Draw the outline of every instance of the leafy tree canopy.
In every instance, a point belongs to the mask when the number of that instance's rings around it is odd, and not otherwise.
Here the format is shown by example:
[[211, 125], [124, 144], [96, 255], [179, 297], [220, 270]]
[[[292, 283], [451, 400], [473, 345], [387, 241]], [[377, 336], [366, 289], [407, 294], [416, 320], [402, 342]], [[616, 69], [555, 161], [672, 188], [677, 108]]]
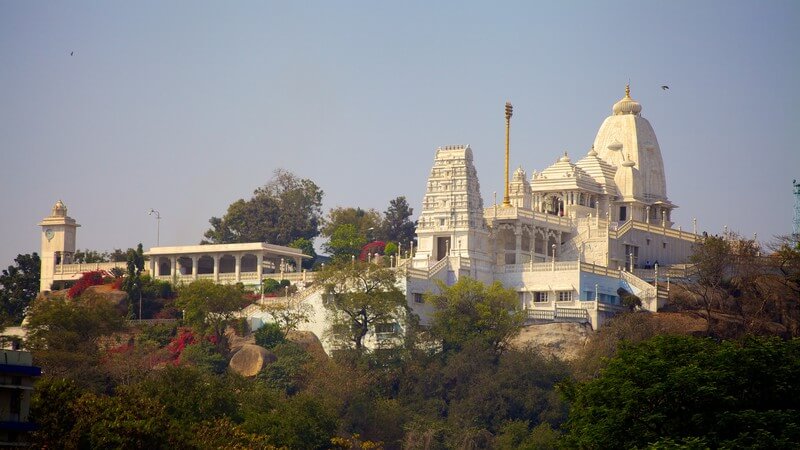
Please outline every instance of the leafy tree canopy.
[[498, 280], [488, 286], [481, 282], [467, 277], [461, 277], [454, 285], [450, 286], [439, 283], [439, 294], [428, 294], [426, 301], [435, 307], [431, 328], [432, 335], [441, 342], [445, 351], [458, 350], [469, 341], [478, 341], [497, 351], [504, 350], [510, 339], [518, 333], [524, 321], [524, 314], [521, 310], [517, 295], [513, 290], [504, 288]]
[[358, 235], [363, 237], [368, 240], [379, 237], [381, 225], [381, 220], [380, 213], [373, 209], [365, 210], [359, 207], [337, 207], [330, 210], [321, 231], [322, 235], [329, 238], [333, 236], [337, 229], [343, 225], [352, 225]]
[[324, 250], [332, 255], [333, 259], [345, 262], [359, 255], [363, 246], [367, 243], [367, 239], [359, 233], [354, 225], [350, 224], [343, 224], [336, 228], [331, 236], [329, 241], [323, 245]]
[[201, 335], [211, 334], [217, 338], [219, 343], [224, 336], [225, 329], [234, 317], [234, 313], [241, 309], [246, 302], [243, 298], [244, 293], [240, 286], [217, 284], [210, 280], [202, 279], [188, 284], [179, 289], [176, 305], [185, 311], [184, 320]]
[[265, 185], [255, 190], [252, 198], [246, 201], [242, 199], [236, 201], [229, 206], [223, 218], [213, 217], [209, 220], [211, 227], [204, 235], [203, 243], [213, 243], [269, 242], [273, 244], [286, 245], [299, 238], [313, 239], [319, 232], [319, 225], [322, 219], [321, 207], [323, 192], [312, 180], [299, 178], [290, 172], [278, 168], [274, 173], [273, 178]]
[[384, 213], [382, 225], [382, 240], [407, 244], [415, 239], [415, 223], [409, 219], [413, 214], [413, 208], [409, 207], [408, 203], [404, 195], [391, 200], [387, 209]]
[[672, 448], [692, 444], [694, 448], [796, 448], [800, 442], [800, 363], [800, 340], [782, 341], [776, 338], [748, 338], [741, 342], [719, 342], [694, 337], [662, 335], [635, 346], [624, 348], [611, 360], [596, 379], [582, 383], [565, 386], [564, 392], [571, 405], [566, 446], [570, 448]]
[[310, 259], [303, 260], [302, 265], [302, 269], [310, 269], [313, 267], [315, 260], [317, 256], [312, 240], [305, 238], [298, 238], [287, 245], [290, 247], [295, 248], [300, 250], [306, 255], [311, 256]]
[[377, 324], [396, 323], [403, 319], [407, 313], [405, 297], [396, 285], [396, 276], [394, 271], [377, 265], [358, 261], [353, 263], [347, 262], [326, 266], [317, 276], [317, 281], [322, 284], [330, 298], [326, 305], [330, 312], [333, 325], [331, 331], [332, 337], [343, 344], [352, 346], [359, 351], [363, 350], [363, 341], [368, 332]]
[[15, 264], [3, 270], [0, 276], [0, 312], [2, 324], [11, 325], [19, 324], [23, 318], [25, 310], [36, 297], [39, 291], [41, 262], [38, 253], [20, 254], [15, 258]]
[[133, 249], [127, 249], [129, 250], [115, 249], [111, 252], [105, 251], [100, 251], [87, 249], [81, 250], [80, 249], [75, 252], [72, 259], [74, 263], [91, 263], [114, 262], [122, 262], [126, 261], [128, 252]]

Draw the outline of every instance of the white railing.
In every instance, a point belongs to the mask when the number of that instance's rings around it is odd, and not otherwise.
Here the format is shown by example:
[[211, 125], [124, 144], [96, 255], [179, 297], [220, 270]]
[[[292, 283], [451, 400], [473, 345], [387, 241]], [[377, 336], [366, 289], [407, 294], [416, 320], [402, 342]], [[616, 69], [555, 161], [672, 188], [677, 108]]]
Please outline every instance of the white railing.
[[614, 277], [619, 277], [618, 270], [610, 269], [607, 267], [584, 262], [580, 263], [581, 271], [605, 276]]
[[535, 272], [558, 271], [573, 271], [578, 269], [579, 265], [577, 261], [558, 261], [554, 263], [552, 262], [512, 264], [504, 265], [501, 270], [497, 271], [497, 273], [512, 273]]
[[116, 268], [127, 269], [127, 262], [104, 262], [102, 263], [86, 263], [64, 264], [55, 265], [54, 275], [66, 275], [79, 274], [90, 271], [103, 270], [107, 271]]
[[557, 308], [547, 310], [543, 309], [527, 309], [526, 312], [528, 320], [538, 320], [570, 322], [592, 322], [588, 311], [583, 308]]
[[640, 290], [639, 298], [645, 303], [651, 304], [651, 302], [655, 301], [657, 292], [655, 287], [643, 280], [628, 272], [620, 271], [620, 278], [625, 281], [630, 285]]

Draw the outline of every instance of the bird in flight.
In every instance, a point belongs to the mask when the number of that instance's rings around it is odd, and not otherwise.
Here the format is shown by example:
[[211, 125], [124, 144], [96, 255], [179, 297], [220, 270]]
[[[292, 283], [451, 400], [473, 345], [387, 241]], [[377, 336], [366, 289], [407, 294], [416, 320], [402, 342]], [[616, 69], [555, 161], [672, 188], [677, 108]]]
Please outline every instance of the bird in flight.
[[70, 54], [70, 56], [73, 56], [74, 52], [75, 51], [71, 51]]
[[662, 84], [661, 89], [665, 91], [668, 90], [669, 90], [669, 86], [665, 85], [663, 85]]

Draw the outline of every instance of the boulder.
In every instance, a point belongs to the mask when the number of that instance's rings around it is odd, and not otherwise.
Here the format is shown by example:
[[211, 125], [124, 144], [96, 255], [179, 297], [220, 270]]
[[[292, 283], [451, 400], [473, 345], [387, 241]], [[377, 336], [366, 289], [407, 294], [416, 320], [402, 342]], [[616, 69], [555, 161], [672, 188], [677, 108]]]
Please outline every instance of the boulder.
[[276, 359], [275, 355], [263, 347], [253, 344], [245, 344], [234, 354], [229, 363], [229, 368], [233, 371], [245, 377], [252, 377], [256, 375], [262, 370], [265, 365], [275, 361]]
[[87, 287], [81, 295], [81, 298], [95, 298], [102, 299], [114, 305], [115, 309], [123, 315], [127, 315], [128, 311], [128, 296], [125, 291], [113, 289], [110, 285], [96, 285]]
[[227, 327], [225, 331], [225, 336], [227, 340], [230, 353], [235, 353], [241, 349], [244, 345], [251, 344], [255, 344], [255, 338], [253, 333], [249, 333], [245, 336], [239, 336], [232, 327]]
[[519, 348], [530, 346], [537, 349], [546, 356], [553, 356], [563, 360], [573, 360], [577, 358], [592, 334], [592, 328], [590, 324], [578, 323], [549, 323], [545, 324], [534, 324], [523, 327], [519, 334], [511, 342], [512, 346]]
[[328, 357], [318, 337], [313, 332], [307, 331], [290, 331], [287, 336], [287, 340], [292, 342], [298, 345], [311, 355], [314, 357]]

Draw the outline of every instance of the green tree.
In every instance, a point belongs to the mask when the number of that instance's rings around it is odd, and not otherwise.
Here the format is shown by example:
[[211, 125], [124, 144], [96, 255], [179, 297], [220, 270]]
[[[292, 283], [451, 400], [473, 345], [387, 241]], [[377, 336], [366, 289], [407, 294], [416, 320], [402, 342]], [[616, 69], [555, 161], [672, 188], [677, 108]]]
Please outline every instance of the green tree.
[[310, 239], [304, 238], [298, 238], [287, 245], [290, 247], [295, 248], [300, 250], [306, 255], [311, 256], [311, 258], [303, 260], [302, 265], [302, 269], [311, 269], [313, 266], [317, 256], [313, 243]]
[[621, 349], [595, 379], [575, 384], [564, 384], [564, 394], [571, 404], [565, 446], [569, 448], [643, 448], [651, 445], [655, 448], [675, 448], [674, 444], [701, 443], [703, 448], [797, 448], [800, 443], [800, 340], [784, 341], [774, 338], [749, 338], [740, 342], [726, 341], [719, 343], [712, 340], [683, 336], [658, 336], [640, 344]]
[[75, 263], [101, 263], [109, 261], [109, 256], [108, 252], [93, 250], [86, 249], [82, 250], [78, 249], [75, 252], [71, 260]]
[[41, 263], [38, 253], [20, 254], [15, 258], [15, 264], [3, 270], [0, 276], [0, 303], [1, 325], [16, 325], [22, 321], [26, 309], [39, 293], [40, 281], [40, 271]]
[[324, 250], [332, 255], [333, 259], [345, 262], [358, 256], [363, 246], [367, 243], [367, 239], [357, 231], [354, 225], [350, 224], [345, 224], [336, 228], [331, 236], [329, 241], [323, 245]]
[[326, 237], [332, 237], [338, 228], [344, 225], [353, 225], [356, 234], [362, 237], [367, 241], [376, 239], [380, 235], [381, 219], [379, 212], [373, 209], [365, 210], [358, 207], [337, 207], [330, 210], [323, 226], [321, 230], [321, 234]]
[[99, 370], [101, 351], [100, 340], [125, 329], [124, 317], [116, 307], [103, 297], [85, 294], [74, 300], [67, 300], [63, 297], [41, 298], [32, 303], [28, 316], [27, 336], [27, 345], [45, 372], [51, 375], [68, 377], [85, 384], [102, 383]]
[[130, 388], [137, 396], [155, 399], [165, 408], [167, 413], [181, 424], [187, 428], [193, 424], [226, 416], [236, 418], [238, 414], [236, 393], [234, 389], [235, 385], [229, 377], [216, 375], [210, 372], [197, 367], [184, 365], [167, 367], [162, 370], [152, 372], [149, 378]]
[[180, 435], [173, 423], [157, 400], [124, 392], [115, 396], [99, 395], [92, 393], [86, 393], [68, 406], [76, 418], [75, 425], [61, 442], [72, 448], [113, 448], [136, 449], [140, 448], [157, 449], [161, 448], [166, 449], [182, 445], [174, 439]]
[[143, 253], [143, 245], [139, 243], [136, 250], [130, 248], [127, 252], [127, 266], [126, 277], [122, 287], [128, 293], [129, 309], [129, 315], [132, 316], [133, 302], [138, 300], [139, 309], [136, 315], [137, 319], [142, 319], [142, 285], [141, 274], [144, 269], [144, 265], [145, 259]]
[[265, 348], [270, 349], [286, 341], [285, 336], [280, 326], [277, 323], [267, 322], [254, 333], [255, 344]]
[[232, 322], [235, 313], [245, 305], [243, 289], [235, 285], [229, 285], [217, 284], [210, 280], [202, 279], [188, 284], [179, 289], [176, 305], [185, 311], [184, 320], [201, 335], [213, 334], [219, 344], [223, 343], [225, 328]]
[[409, 243], [415, 239], [415, 224], [409, 219], [413, 214], [413, 208], [409, 207], [407, 200], [403, 195], [391, 200], [387, 209], [384, 213], [382, 224], [382, 237], [384, 240], [402, 243]]
[[327, 266], [317, 274], [317, 281], [323, 285], [328, 299], [325, 304], [330, 313], [332, 324], [331, 332], [334, 339], [345, 345], [354, 347], [360, 353], [363, 349], [363, 341], [368, 332], [377, 324], [399, 323], [408, 315], [405, 297], [397, 286], [397, 279], [394, 271], [374, 264], [359, 262], [353, 263], [346, 262]]
[[263, 310], [267, 312], [279, 329], [285, 339], [291, 331], [297, 330], [299, 326], [309, 321], [313, 312], [313, 308], [307, 303], [287, 297], [282, 301], [275, 300], [263, 306]]
[[428, 294], [426, 299], [434, 308], [430, 331], [433, 336], [441, 342], [444, 350], [448, 351], [461, 349], [465, 343], [472, 341], [481, 342], [496, 351], [502, 351], [521, 328], [525, 318], [516, 294], [513, 290], [504, 288], [499, 280], [488, 286], [469, 277], [461, 277], [454, 285], [448, 286], [439, 282], [439, 294]]
[[247, 201], [240, 199], [231, 204], [223, 218], [212, 217], [209, 221], [212, 227], [205, 233], [203, 243], [214, 243], [267, 242], [280, 245], [286, 245], [299, 238], [313, 239], [319, 232], [318, 228], [322, 218], [321, 206], [323, 191], [309, 179], [301, 179], [287, 171], [279, 169], [275, 171], [272, 179], [264, 186], [255, 190], [252, 198]]
[[64, 439], [75, 426], [77, 419], [71, 409], [71, 405], [84, 393], [73, 380], [45, 376], [36, 382], [31, 401], [30, 419], [39, 426], [33, 434], [33, 441], [43, 448], [65, 448]]

